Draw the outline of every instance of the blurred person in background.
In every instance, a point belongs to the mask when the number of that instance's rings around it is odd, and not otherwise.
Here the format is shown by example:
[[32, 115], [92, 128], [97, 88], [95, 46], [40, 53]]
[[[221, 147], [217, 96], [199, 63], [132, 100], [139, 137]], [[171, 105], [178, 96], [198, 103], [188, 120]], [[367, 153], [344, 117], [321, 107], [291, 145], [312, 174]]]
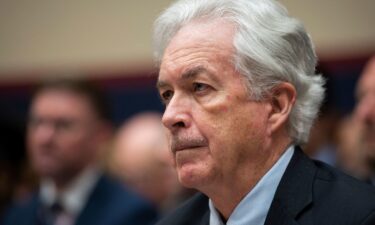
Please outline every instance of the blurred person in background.
[[127, 190], [118, 182], [105, 175], [101, 169], [99, 163], [107, 142], [111, 136], [112, 130], [108, 105], [102, 93], [90, 83], [82, 80], [61, 79], [42, 83], [36, 90], [31, 103], [27, 132], [27, 141], [29, 157], [33, 168], [40, 177], [40, 187], [38, 192], [30, 199], [17, 203], [7, 212], [3, 224], [8, 225], [30, 224], [79, 225], [118, 225], [151, 224], [156, 218], [156, 213], [153, 207], [142, 198], [132, 192]]
[[311, 130], [309, 140], [307, 144], [303, 147], [306, 154], [312, 158], [326, 163], [332, 166], [336, 166], [337, 161], [336, 150], [336, 145], [334, 135], [336, 132], [338, 122], [340, 117], [338, 112], [337, 113], [326, 104], [323, 106], [320, 114], [313, 126]]
[[325, 80], [325, 97], [320, 108], [318, 116], [311, 129], [309, 139], [306, 145], [303, 146], [304, 152], [313, 159], [321, 161], [335, 167], [337, 162], [336, 150], [335, 135], [338, 123], [341, 117], [341, 113], [334, 105], [335, 100], [333, 90], [334, 85], [333, 80], [327, 77], [322, 74]]
[[194, 225], [199, 224], [222, 225], [274, 224], [365, 225], [375, 225], [375, 189], [338, 171], [322, 162], [310, 160], [298, 146], [307, 142], [310, 130], [324, 96], [323, 79], [315, 70], [317, 60], [311, 40], [301, 22], [289, 16], [286, 9], [276, 1], [270, 0], [181, 0], [174, 3], [161, 14], [155, 22], [154, 39], [156, 59], [160, 66], [157, 87], [165, 108], [162, 120], [168, 134], [170, 147], [174, 157], [179, 180], [185, 186], [197, 189], [199, 193], [157, 224], [162, 225]]
[[132, 117], [123, 124], [118, 131], [115, 138], [109, 164], [110, 169], [113, 174], [122, 179], [125, 184], [144, 196], [157, 206], [161, 213], [165, 213], [187, 198], [192, 190], [188, 190], [182, 187], [178, 182], [176, 173], [173, 167], [173, 159], [168, 147], [167, 141], [161, 121], [161, 115], [156, 112], [143, 112]]
[[355, 113], [356, 119], [358, 119], [360, 126], [360, 150], [362, 153], [367, 165], [370, 169], [368, 177], [371, 183], [375, 185], [375, 56], [373, 56], [368, 62], [365, 67], [357, 84], [356, 92], [357, 102]]
[[369, 168], [366, 162], [364, 155], [361, 150], [360, 125], [359, 121], [351, 114], [342, 118], [338, 123], [337, 128], [335, 132], [335, 136], [337, 163], [337, 167], [349, 174], [361, 180], [367, 180], [369, 173]]

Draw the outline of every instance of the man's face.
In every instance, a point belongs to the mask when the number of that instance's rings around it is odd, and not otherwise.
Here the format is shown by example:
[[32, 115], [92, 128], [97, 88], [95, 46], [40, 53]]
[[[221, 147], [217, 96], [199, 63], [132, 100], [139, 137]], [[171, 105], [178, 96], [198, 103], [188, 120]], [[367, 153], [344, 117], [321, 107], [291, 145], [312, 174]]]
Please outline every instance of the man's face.
[[362, 75], [358, 83], [357, 90], [357, 96], [358, 102], [356, 107], [355, 114], [361, 125], [361, 142], [364, 147], [365, 153], [371, 160], [375, 162], [375, 60], [372, 60], [371, 64], [366, 68], [366, 71]]
[[172, 166], [171, 159], [171, 155], [167, 143], [166, 138], [161, 125], [159, 117], [153, 117], [145, 115], [134, 119], [130, 123], [126, 123], [124, 128], [120, 129], [114, 141], [112, 159], [113, 172], [123, 179], [126, 184], [159, 205], [178, 188], [176, 173]]
[[28, 149], [32, 165], [38, 174], [43, 177], [49, 177], [55, 179], [70, 179], [74, 176], [95, 159], [96, 155], [95, 139], [98, 132], [97, 120], [86, 98], [78, 94], [63, 90], [49, 90], [47, 89], [38, 94], [33, 101], [30, 112], [30, 118], [28, 128]]
[[207, 189], [219, 184], [233, 185], [233, 177], [242, 176], [249, 173], [249, 168], [256, 169], [268, 154], [263, 150], [266, 130], [266, 104], [250, 100], [244, 81], [239, 73], [235, 71], [232, 62], [234, 51], [232, 44], [234, 30], [232, 25], [219, 20], [208, 22], [191, 23], [183, 27], [173, 38], [167, 48], [163, 57], [157, 86], [161, 97], [166, 106], [163, 118], [163, 123], [167, 128], [171, 147], [176, 165], [179, 178], [183, 185], [199, 189]]

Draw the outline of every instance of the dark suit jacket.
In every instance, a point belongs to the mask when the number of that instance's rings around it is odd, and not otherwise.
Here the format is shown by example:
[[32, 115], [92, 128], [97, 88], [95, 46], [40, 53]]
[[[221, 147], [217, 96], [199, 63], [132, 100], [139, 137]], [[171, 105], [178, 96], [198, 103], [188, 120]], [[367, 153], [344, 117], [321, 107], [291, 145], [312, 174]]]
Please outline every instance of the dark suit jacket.
[[[146, 201], [134, 194], [124, 189], [122, 185], [116, 181], [106, 176], [102, 176], [90, 196], [86, 205], [77, 219], [75, 225], [82, 225], [146, 225], [153, 224], [157, 218], [157, 214], [154, 208]], [[37, 225], [37, 215], [40, 204], [41, 204], [37, 194], [28, 201], [18, 204], [11, 208], [5, 216], [4, 225]]]
[[[371, 186], [356, 180], [339, 172], [323, 163], [309, 159], [298, 147], [295, 152], [281, 180], [276, 192], [264, 225], [363, 225], [375, 225], [375, 189]], [[162, 220], [156, 225], [209, 225], [209, 220], [208, 197], [202, 194], [197, 194], [174, 212]]]

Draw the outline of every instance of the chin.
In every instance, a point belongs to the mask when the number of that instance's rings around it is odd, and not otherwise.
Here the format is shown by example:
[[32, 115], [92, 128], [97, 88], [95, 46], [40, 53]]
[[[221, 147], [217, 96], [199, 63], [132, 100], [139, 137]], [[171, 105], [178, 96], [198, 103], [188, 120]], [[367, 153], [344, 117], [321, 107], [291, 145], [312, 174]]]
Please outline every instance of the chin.
[[57, 173], [54, 171], [50, 169], [49, 170], [45, 169], [39, 169], [36, 171], [38, 175], [42, 178], [53, 178], [55, 177]]
[[188, 188], [191, 188], [198, 189], [204, 185], [208, 179], [207, 174], [207, 169], [205, 168], [199, 168], [199, 166], [191, 165], [185, 165], [178, 168], [177, 169], [179, 182], [184, 186]]
[[37, 165], [34, 165], [35, 172], [41, 177], [45, 178], [54, 177], [54, 175], [58, 173], [58, 169], [55, 165], [43, 163], [41, 163]]

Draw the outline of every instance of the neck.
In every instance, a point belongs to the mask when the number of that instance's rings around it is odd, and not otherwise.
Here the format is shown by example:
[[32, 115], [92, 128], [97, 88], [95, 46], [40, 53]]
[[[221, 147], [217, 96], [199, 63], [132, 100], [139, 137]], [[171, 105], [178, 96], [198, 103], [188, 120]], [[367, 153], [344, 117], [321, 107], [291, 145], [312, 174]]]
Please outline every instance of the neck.
[[63, 177], [61, 176], [57, 177], [53, 177], [52, 180], [55, 186], [57, 192], [61, 192], [65, 190], [73, 181], [77, 176], [77, 174], [74, 176], [69, 176]]
[[274, 144], [272, 148], [266, 149], [262, 153], [268, 152], [267, 157], [260, 158], [255, 161], [245, 164], [247, 166], [235, 171], [234, 173], [229, 174], [229, 179], [223, 179], [227, 182], [224, 183], [222, 179], [220, 184], [211, 185], [212, 188], [207, 188], [206, 190], [202, 190], [212, 201], [215, 207], [219, 212], [226, 222], [236, 207], [242, 200], [256, 185], [259, 181], [272, 167], [279, 159], [285, 151], [290, 145], [291, 141], [288, 139], [276, 147]]
[[60, 192], [65, 190], [80, 176], [88, 169], [88, 167], [84, 167], [79, 170], [73, 172], [61, 174], [57, 176], [52, 177], [52, 179], [55, 185], [57, 192]]

